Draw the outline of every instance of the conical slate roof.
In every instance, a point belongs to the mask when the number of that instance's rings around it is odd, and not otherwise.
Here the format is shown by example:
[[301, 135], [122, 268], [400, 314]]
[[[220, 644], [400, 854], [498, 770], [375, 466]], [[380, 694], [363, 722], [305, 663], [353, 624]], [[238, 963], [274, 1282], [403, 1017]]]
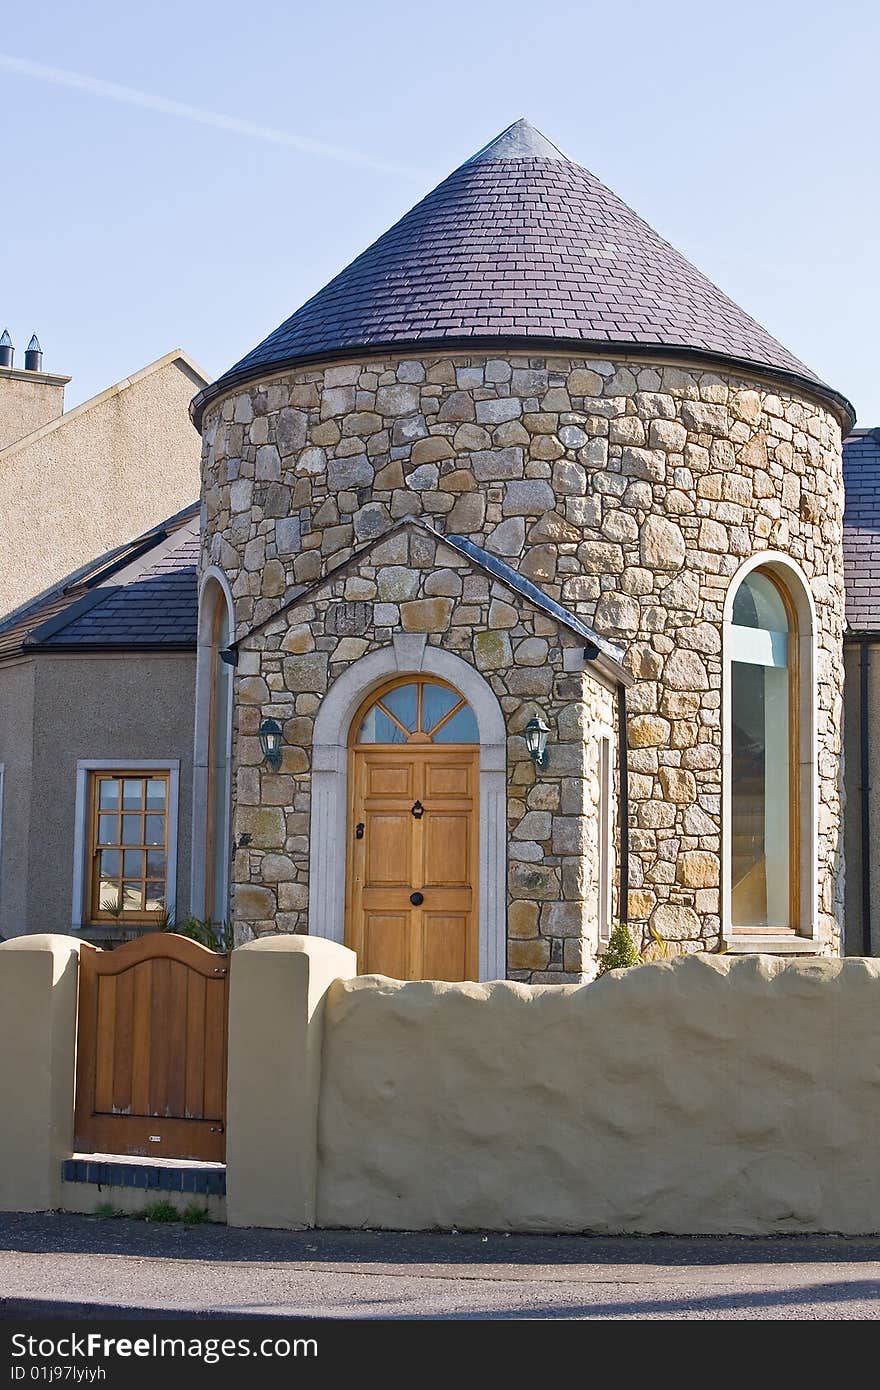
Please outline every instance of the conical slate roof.
[[238, 383], [296, 364], [393, 348], [524, 347], [598, 349], [619, 346], [630, 352], [662, 351], [754, 366], [808, 385], [847, 410], [852, 408], [716, 287], [586, 169], [571, 160], [525, 120], [519, 120], [467, 161], [194, 402], [196, 423], [208, 401]]

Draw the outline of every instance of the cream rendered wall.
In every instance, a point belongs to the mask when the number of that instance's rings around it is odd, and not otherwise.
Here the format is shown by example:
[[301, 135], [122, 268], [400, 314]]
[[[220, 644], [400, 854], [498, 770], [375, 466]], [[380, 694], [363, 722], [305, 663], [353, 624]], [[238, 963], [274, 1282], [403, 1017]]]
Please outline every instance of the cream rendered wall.
[[0, 451], [62, 415], [64, 388], [70, 378], [38, 372], [25, 371], [13, 368], [0, 368]]
[[7, 938], [28, 930], [27, 893], [28, 867], [31, 848], [30, 833], [32, 783], [34, 671], [34, 659], [21, 659], [0, 668], [0, 763], [4, 768], [2, 793], [4, 802], [0, 810], [0, 938]]
[[[123, 766], [130, 759], [180, 760], [178, 839], [177, 906], [179, 915], [189, 910], [191, 826], [192, 737], [195, 673], [195, 653], [127, 653], [115, 655], [40, 655], [25, 666], [0, 668], [0, 761], [6, 761], [3, 874], [0, 884], [0, 933], [9, 938], [25, 932], [70, 932], [71, 920], [75, 818], [76, 766], [78, 759], [118, 759]], [[33, 682], [31, 722], [25, 697], [28, 679]], [[22, 746], [16, 760], [15, 743], [20, 737]]]
[[127, 541], [194, 501], [199, 493], [200, 441], [188, 418], [189, 401], [204, 379], [186, 356], [176, 349], [154, 364], [0, 452], [0, 614], [10, 611], [91, 559]]
[[61, 1162], [72, 1150], [75, 1047], [79, 941], [61, 935], [39, 935], [0, 945], [0, 1099], [0, 1211], [50, 1210], [60, 1208], [62, 1195]]
[[376, 976], [335, 981], [326, 995], [316, 1225], [399, 1229], [470, 1228], [502, 1230], [689, 1233], [874, 1232], [880, 1230], [880, 1110], [876, 1098], [880, 1063], [880, 960], [789, 961], [769, 956], [735, 957], [703, 954], [610, 974], [587, 986], [402, 983]]

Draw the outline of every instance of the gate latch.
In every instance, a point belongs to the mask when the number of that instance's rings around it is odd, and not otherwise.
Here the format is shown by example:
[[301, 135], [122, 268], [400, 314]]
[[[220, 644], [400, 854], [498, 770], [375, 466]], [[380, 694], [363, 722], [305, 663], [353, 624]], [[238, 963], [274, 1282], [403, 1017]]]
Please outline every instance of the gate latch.
[[221, 1123], [221, 1125], [214, 1125], [210, 1126], [209, 1132], [214, 1133], [224, 1133], [224, 1127]]
[[410, 810], [413, 817], [418, 819], [422, 818], [425, 813], [425, 810], [421, 803], [418, 799]]

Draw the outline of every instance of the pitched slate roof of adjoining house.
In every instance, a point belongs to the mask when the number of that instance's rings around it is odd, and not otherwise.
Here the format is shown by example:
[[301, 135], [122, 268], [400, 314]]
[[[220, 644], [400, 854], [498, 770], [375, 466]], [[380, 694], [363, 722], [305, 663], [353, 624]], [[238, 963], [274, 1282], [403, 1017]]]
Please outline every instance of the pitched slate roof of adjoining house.
[[843, 469], [846, 495], [843, 540], [847, 623], [850, 633], [880, 634], [880, 428], [854, 431], [845, 441], [843, 448]]
[[806, 384], [852, 416], [851, 407], [695, 268], [590, 172], [566, 156], [526, 121], [521, 119], [463, 164], [320, 291], [192, 403], [196, 426], [207, 403], [240, 382], [309, 361], [403, 347], [436, 348], [545, 345], [605, 348], [616, 344], [632, 352], [657, 350], [755, 366], [774, 375]]
[[130, 543], [96, 559], [0, 622], [0, 658], [37, 650], [142, 649], [194, 649], [196, 642], [198, 598], [197, 583], [199, 504], [195, 503]]

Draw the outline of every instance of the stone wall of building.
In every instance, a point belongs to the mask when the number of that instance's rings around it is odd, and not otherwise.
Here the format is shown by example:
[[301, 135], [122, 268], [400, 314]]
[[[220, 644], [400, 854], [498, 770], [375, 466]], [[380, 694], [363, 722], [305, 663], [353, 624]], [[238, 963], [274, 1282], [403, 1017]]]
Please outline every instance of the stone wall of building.
[[[395, 631], [416, 634], [473, 665], [488, 682], [501, 706], [507, 727], [508, 801], [508, 968], [510, 977], [534, 982], [576, 980], [593, 972], [600, 932], [600, 762], [602, 737], [613, 739], [615, 693], [582, 662], [583, 641], [421, 527], [397, 529], [244, 642], [236, 674], [236, 776], [234, 838], [250, 837], [234, 858], [234, 920], [255, 935], [308, 931], [312, 743], [315, 718], [323, 694], [353, 662], [389, 644]], [[538, 774], [527, 750], [522, 729], [536, 712], [552, 727], [547, 767]], [[276, 773], [264, 763], [257, 732], [264, 718], [279, 720], [284, 732], [283, 763]]]
[[830, 949], [838, 940], [843, 594], [841, 540], [843, 498], [838, 421], [817, 401], [738, 375], [637, 360], [470, 355], [384, 357], [296, 371], [245, 387], [207, 412], [204, 429], [205, 561], [220, 565], [232, 582], [239, 632], [269, 616], [287, 598], [407, 514], [422, 514], [442, 531], [463, 533], [510, 563], [623, 647], [636, 683], [630, 694], [631, 916], [647, 936], [650, 927], [694, 950], [718, 944], [720, 925], [722, 605], [731, 577], [746, 557], [769, 548], [795, 558], [809, 579], [817, 614], [817, 686], [819, 933]]

